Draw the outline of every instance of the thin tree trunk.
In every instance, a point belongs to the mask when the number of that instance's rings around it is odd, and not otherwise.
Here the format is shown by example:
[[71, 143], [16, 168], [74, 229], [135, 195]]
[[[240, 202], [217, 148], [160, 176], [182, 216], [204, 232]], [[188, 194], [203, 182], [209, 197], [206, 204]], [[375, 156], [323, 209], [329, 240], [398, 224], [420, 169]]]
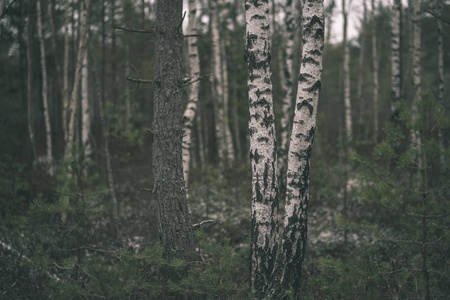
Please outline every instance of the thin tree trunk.
[[223, 75], [222, 77], [223, 81], [222, 83], [223, 87], [223, 95], [224, 117], [224, 124], [223, 122], [224, 130], [224, 136], [226, 147], [227, 155], [227, 159], [228, 167], [232, 165], [235, 159], [234, 149], [232, 136], [229, 124], [229, 114], [228, 109], [229, 95], [228, 74], [226, 49], [225, 45], [226, 37], [224, 32], [220, 41], [221, 63], [221, 67]]
[[226, 146], [224, 122], [225, 117], [224, 112], [223, 85], [223, 76], [221, 64], [220, 37], [219, 25], [218, 0], [212, 0], [210, 9], [211, 11], [211, 23], [212, 45], [213, 50], [212, 57], [212, 61], [213, 77], [211, 77], [212, 83], [213, 93], [215, 101], [214, 106], [215, 128], [217, 145], [219, 164], [220, 173], [223, 173], [225, 165], [226, 153]]
[[70, 0], [66, 0], [65, 7], [65, 27], [64, 50], [64, 59], [63, 82], [63, 94], [62, 115], [62, 119], [64, 138], [66, 144], [67, 144], [68, 124], [67, 117], [68, 119], [69, 99], [69, 52], [69, 20]]
[[391, 121], [396, 127], [399, 123], [399, 102], [401, 98], [401, 37], [400, 39], [401, 31], [401, 0], [394, 0], [393, 7], [392, 27], [391, 50], [391, 64], [392, 68], [391, 79]]
[[251, 224], [251, 286], [256, 292], [259, 299], [264, 296], [269, 285], [272, 271], [276, 258], [278, 211], [278, 193], [276, 147], [271, 75], [270, 54], [270, 22], [268, 14], [268, 1], [260, 0], [245, 0], [247, 32], [244, 56], [248, 64], [248, 80], [249, 116], [250, 159], [252, 171], [252, 201]]
[[87, 51], [83, 59], [83, 63], [81, 75], [81, 101], [82, 123], [82, 144], [84, 148], [84, 162], [87, 162], [90, 158], [92, 151], [90, 140], [90, 133], [91, 119], [90, 115], [89, 94], [88, 78], [89, 74], [88, 60], [88, 56]]
[[31, 11], [31, 4], [28, 7], [28, 14], [27, 19], [28, 17], [27, 28], [27, 108], [28, 126], [28, 130], [32, 152], [33, 158], [33, 162], [36, 157], [36, 151], [34, 131], [34, 125], [33, 127], [34, 122], [32, 113], [33, 109], [32, 103], [33, 103], [33, 73], [32, 50], [32, 29], [31, 20], [32, 16]]
[[[443, 107], [444, 103], [444, 57], [443, 38], [443, 34], [442, 21], [437, 19], [438, 33], [438, 71], [439, 75], [438, 94], [438, 101]], [[444, 133], [442, 127], [439, 130], [439, 142], [441, 147], [440, 154], [440, 160], [441, 164], [445, 164], [444, 155]], [[438, 3], [438, 10], [437, 14], [440, 16], [442, 13], [443, 4], [441, 0]]]
[[345, 122], [346, 134], [347, 142], [351, 142], [353, 137], [352, 122], [352, 117], [350, 95], [350, 74], [349, 65], [350, 61], [349, 54], [349, 45], [347, 37], [348, 14], [346, 4], [346, 0], [342, 0], [342, 12], [344, 21], [343, 24], [343, 89], [344, 95], [345, 117]]
[[109, 149], [109, 127], [105, 113], [100, 83], [97, 72], [95, 62], [93, 62], [93, 73], [95, 77], [95, 84], [98, 104], [101, 124], [101, 132], [104, 143], [104, 152], [106, 164], [107, 177], [108, 181], [108, 191], [111, 198], [111, 207], [112, 225], [117, 238], [120, 234], [119, 229], [119, 211], [118, 204], [115, 192], [115, 187], [112, 166], [111, 161], [111, 157]]
[[286, 0], [283, 2], [283, 6], [285, 17], [284, 19], [286, 26], [284, 31], [285, 35], [286, 45], [285, 49], [286, 53], [286, 60], [281, 64], [280, 62], [280, 72], [282, 72], [282, 86], [284, 88], [284, 97], [282, 105], [281, 128], [280, 126], [281, 139], [278, 154], [278, 165], [279, 183], [284, 186], [285, 176], [286, 172], [287, 150], [289, 146], [288, 134], [290, 127], [290, 121], [292, 117], [292, 104], [294, 96], [293, 81], [293, 75], [294, 67], [293, 54], [296, 26], [296, 18], [295, 1], [290, 0]]
[[373, 142], [376, 144], [378, 140], [378, 91], [379, 87], [378, 78], [378, 59], [377, 48], [376, 27], [375, 12], [376, 8], [374, 0], [372, 0], [371, 3], [372, 11], [371, 9], [372, 29], [372, 52], [373, 62], [372, 60], [373, 66], [373, 109], [374, 121], [373, 125], [374, 127], [373, 138]]
[[[414, 119], [418, 118], [418, 113], [417, 102], [421, 96], [421, 8], [422, 0], [413, 0], [412, 33], [413, 36], [412, 41], [412, 77], [413, 85], [412, 83], [413, 94], [412, 111]], [[420, 144], [420, 137], [418, 136], [412, 131], [412, 142], [416, 145]]]
[[75, 126], [75, 122], [77, 114], [78, 99], [78, 95], [80, 83], [80, 79], [83, 59], [86, 54], [87, 41], [88, 27], [88, 11], [90, 3], [90, 0], [85, 0], [80, 4], [82, 5], [80, 27], [80, 34], [77, 57], [76, 65], [73, 88], [72, 90], [70, 104], [68, 124], [68, 131], [65, 152], [64, 158], [69, 159], [72, 155], [73, 146], [74, 140]]
[[46, 65], [46, 57], [45, 46], [43, 36], [42, 20], [41, 5], [41, 1], [39, 0], [36, 2], [37, 12], [37, 21], [38, 35], [40, 47], [41, 66], [42, 72], [42, 94], [44, 114], [45, 126], [46, 137], [47, 145], [46, 156], [47, 154], [46, 162], [49, 166], [49, 171], [50, 175], [53, 175], [52, 156], [52, 134], [50, 120], [48, 100], [47, 76]]
[[161, 243], [164, 249], [164, 255], [169, 258], [190, 259], [193, 254], [193, 236], [190, 215], [188, 208], [183, 177], [182, 156], [182, 137], [183, 131], [182, 117], [183, 113], [182, 100], [182, 55], [183, 35], [181, 31], [182, 15], [182, 0], [165, 1], [159, 0], [156, 6], [155, 50], [154, 97], [153, 144], [153, 159], [154, 189], [153, 194], [158, 205], [158, 226]]
[[[124, 36], [125, 42], [124, 40], [125, 46], [125, 78], [128, 78], [130, 74], [130, 36], [131, 35], [127, 34]], [[131, 23], [131, 18], [132, 2], [128, 0], [127, 0], [125, 1], [124, 2], [124, 9], [123, 7], [124, 13], [125, 25], [129, 27], [131, 26], [130, 21]], [[125, 105], [127, 120], [130, 120], [132, 115], [131, 103], [130, 94], [127, 89], [126, 91], [125, 89]]]
[[[192, 132], [194, 121], [196, 114], [200, 84], [199, 80], [191, 84], [189, 88], [189, 100], [183, 116], [183, 137], [182, 141], [183, 145], [182, 153], [183, 163], [184, 180], [186, 189], [186, 194], [188, 197], [188, 185], [190, 162], [191, 154]], [[197, 41], [198, 39], [196, 36], [188, 37], [188, 48], [190, 72], [190, 76], [191, 80], [194, 80], [200, 76], [200, 61], [198, 53]], [[188, 34], [195, 35], [198, 33], [197, 27], [196, 4], [196, 0], [189, 0], [189, 13]], [[198, 116], [196, 120], [200, 120]]]
[[328, 45], [330, 44], [331, 36], [331, 26], [332, 28], [334, 10], [336, 6], [336, 0], [331, 0], [326, 9], [325, 15], [326, 19], [325, 26], [326, 24], [326, 31], [325, 44]]
[[357, 87], [357, 98], [360, 104], [360, 108], [358, 122], [360, 129], [364, 124], [364, 114], [365, 100], [363, 97], [364, 75], [365, 59], [366, 36], [367, 20], [367, 11], [366, 0], [363, 0], [363, 10], [364, 10], [362, 23], [361, 26], [361, 43], [359, 57], [359, 73]]

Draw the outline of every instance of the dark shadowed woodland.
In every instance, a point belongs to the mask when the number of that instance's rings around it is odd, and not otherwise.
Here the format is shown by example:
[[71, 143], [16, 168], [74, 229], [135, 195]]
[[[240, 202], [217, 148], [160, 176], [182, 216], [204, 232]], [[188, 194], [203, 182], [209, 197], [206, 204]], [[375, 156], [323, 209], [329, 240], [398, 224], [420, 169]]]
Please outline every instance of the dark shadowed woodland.
[[425, 299], [450, 299], [450, 2], [446, 0], [183, 0], [103, 0], [0, 0], [0, 299]]

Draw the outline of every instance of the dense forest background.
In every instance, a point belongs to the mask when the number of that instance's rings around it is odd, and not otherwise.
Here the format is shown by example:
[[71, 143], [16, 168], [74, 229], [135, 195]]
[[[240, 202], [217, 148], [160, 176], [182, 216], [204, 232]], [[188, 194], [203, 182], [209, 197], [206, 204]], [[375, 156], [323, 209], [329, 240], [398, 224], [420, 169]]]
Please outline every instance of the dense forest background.
[[[200, 64], [198, 104], [190, 141], [189, 204], [197, 242], [198, 260], [191, 262], [163, 258], [158, 235], [157, 208], [151, 193], [153, 182], [152, 163], [153, 89], [155, 1], [90, 1], [66, 0], [15, 1], [1, 0], [0, 8], [0, 299], [250, 299], [248, 264], [250, 235], [251, 177], [248, 140], [247, 65], [244, 60], [245, 28], [244, 6], [240, 1], [196, 0], [197, 40]], [[303, 299], [428, 299], [449, 299], [450, 266], [449, 133], [448, 127], [450, 71], [450, 2], [435, 0], [420, 0], [420, 96], [416, 98], [413, 40], [413, 0], [401, 10], [400, 52], [401, 100], [398, 104], [397, 121], [393, 122], [391, 39], [394, 15], [391, 1], [366, 1], [364, 14], [347, 3], [347, 14], [360, 20], [357, 36], [349, 40], [349, 92], [351, 108], [346, 110], [343, 41], [332, 42], [326, 33], [317, 129], [312, 156], [308, 242], [302, 287]], [[277, 134], [281, 140], [282, 103], [286, 93], [286, 44], [284, 5], [272, 3], [272, 63]], [[292, 55], [293, 61], [293, 79], [297, 78], [301, 59], [300, 1], [294, 1], [295, 15]], [[183, 71], [186, 76], [185, 100], [187, 105], [190, 86], [188, 40], [188, 21], [191, 17], [188, 12], [182, 26], [185, 36]], [[333, 20], [344, 11], [333, 1], [326, 1], [326, 30], [336, 26]], [[218, 143], [216, 127], [224, 124], [231, 137], [226, 143]], [[216, 102], [218, 90], [225, 94], [225, 111], [218, 114]], [[215, 68], [217, 52], [220, 56], [222, 79], [218, 82]], [[350, 113], [353, 135], [349, 139], [345, 113]], [[443, 40], [443, 63], [439, 61], [439, 37]], [[211, 20], [217, 20], [219, 37], [215, 34]]]

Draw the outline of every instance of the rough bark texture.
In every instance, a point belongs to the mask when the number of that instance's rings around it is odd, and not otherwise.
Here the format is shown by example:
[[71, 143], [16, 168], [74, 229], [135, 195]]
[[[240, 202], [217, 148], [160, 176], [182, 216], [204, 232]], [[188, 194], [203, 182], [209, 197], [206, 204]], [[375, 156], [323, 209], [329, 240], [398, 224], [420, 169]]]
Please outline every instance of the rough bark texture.
[[82, 135], [82, 145], [84, 148], [84, 158], [85, 162], [90, 159], [92, 151], [90, 140], [90, 132], [91, 120], [90, 116], [89, 93], [89, 88], [88, 84], [89, 80], [88, 78], [89, 70], [88, 65], [87, 52], [83, 59], [82, 75], [81, 84], [81, 101], [82, 123], [81, 127], [82, 131], [81, 137]]
[[156, 57], [155, 62], [154, 81], [155, 85], [154, 92], [153, 150], [154, 192], [154, 196], [158, 206], [158, 229], [165, 256], [171, 258], [189, 259], [193, 253], [193, 236], [183, 177], [182, 158], [182, 116], [183, 112], [182, 89], [182, 46], [183, 42], [182, 23], [182, 0], [169, 1], [159, 0], [156, 7], [155, 50]]
[[398, 105], [401, 98], [401, 58], [400, 54], [401, 46], [400, 34], [401, 26], [401, 0], [394, 0], [392, 8], [393, 15], [392, 20], [391, 51], [391, 66], [392, 70], [391, 75], [391, 120], [393, 124], [397, 125], [399, 122], [399, 109]]
[[275, 132], [270, 59], [270, 30], [269, 30], [268, 0], [245, 0], [246, 18], [246, 34], [245, 57], [248, 64], [249, 127], [250, 151], [250, 159], [252, 171], [252, 198], [251, 221], [251, 286], [256, 292], [259, 300], [264, 296], [269, 285], [272, 270], [276, 259], [278, 198], [277, 170]]
[[[183, 160], [183, 168], [185, 185], [187, 190], [188, 185], [190, 161], [190, 152], [194, 119], [196, 115], [200, 82], [197, 81], [190, 84], [188, 96], [189, 97], [187, 106], [183, 116], [183, 140], [182, 138], [183, 146], [182, 154]], [[198, 78], [200, 74], [200, 62], [198, 52], [197, 42], [198, 38], [196, 36], [188, 37], [188, 51], [189, 55], [190, 77], [192, 79]], [[193, 35], [198, 33], [197, 29], [196, 0], [189, 0], [189, 13], [188, 34]]]
[[283, 288], [293, 288], [295, 300], [300, 298], [301, 270], [304, 259], [307, 239], [307, 229], [310, 170], [310, 162], [314, 137], [315, 133], [318, 102], [321, 85], [322, 64], [324, 41], [324, 23], [323, 0], [303, 0], [302, 14], [303, 32], [303, 49], [295, 108], [295, 112], [288, 155], [287, 186], [284, 225], [284, 231], [282, 241], [282, 253], [281, 257], [284, 265], [279, 275]]
[[80, 85], [80, 79], [83, 59], [86, 54], [87, 41], [88, 27], [88, 11], [90, 3], [90, 0], [85, 0], [82, 4], [81, 16], [80, 23], [80, 34], [77, 57], [73, 88], [71, 93], [70, 108], [68, 112], [69, 119], [68, 120], [68, 125], [66, 145], [64, 158], [69, 159], [72, 155], [73, 145], [74, 141], [75, 123], [76, 118], [77, 114], [78, 94]]
[[286, 42], [286, 46], [285, 50], [286, 54], [286, 59], [281, 69], [283, 73], [283, 78], [284, 98], [282, 104], [282, 108], [281, 125], [280, 129], [281, 139], [278, 151], [278, 159], [279, 181], [284, 180], [286, 172], [287, 150], [289, 146], [288, 134], [290, 127], [290, 122], [292, 115], [293, 89], [293, 53], [294, 47], [296, 22], [295, 1], [287, 0], [282, 3], [284, 11], [285, 17], [284, 21], [286, 26], [284, 31]]
[[46, 160], [50, 167], [49, 171], [51, 175], [53, 174], [52, 159], [52, 135], [50, 119], [49, 111], [48, 98], [47, 76], [46, 63], [46, 57], [45, 46], [43, 36], [42, 20], [41, 5], [41, 1], [39, 0], [36, 2], [37, 14], [37, 22], [38, 36], [40, 47], [40, 54], [42, 74], [42, 93], [43, 109], [45, 125], [46, 139], [47, 144], [46, 151]]
[[350, 61], [349, 54], [349, 45], [347, 37], [347, 27], [348, 14], [346, 6], [346, 0], [342, 0], [342, 12], [344, 21], [343, 24], [343, 89], [345, 112], [345, 118], [346, 138], [349, 143], [353, 137], [352, 122], [351, 108], [350, 93], [350, 69], [349, 65]]
[[373, 113], [374, 121], [373, 125], [374, 127], [373, 138], [373, 142], [377, 144], [378, 136], [378, 91], [379, 87], [378, 74], [378, 61], [377, 46], [376, 29], [375, 12], [376, 8], [374, 0], [372, 0], [371, 3], [372, 8], [371, 12], [372, 28], [372, 55], [373, 61], [372, 59], [373, 67]]

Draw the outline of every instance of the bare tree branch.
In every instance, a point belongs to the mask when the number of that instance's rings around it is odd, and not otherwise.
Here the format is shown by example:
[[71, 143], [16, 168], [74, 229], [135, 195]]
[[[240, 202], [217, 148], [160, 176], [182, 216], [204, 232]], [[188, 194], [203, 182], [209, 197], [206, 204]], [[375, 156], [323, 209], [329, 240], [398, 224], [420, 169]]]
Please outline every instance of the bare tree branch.
[[432, 12], [428, 10], [424, 9], [423, 11], [427, 12], [428, 13], [434, 17], [447, 24], [450, 25], [450, 21], [444, 19], [440, 16], [439, 16]]

